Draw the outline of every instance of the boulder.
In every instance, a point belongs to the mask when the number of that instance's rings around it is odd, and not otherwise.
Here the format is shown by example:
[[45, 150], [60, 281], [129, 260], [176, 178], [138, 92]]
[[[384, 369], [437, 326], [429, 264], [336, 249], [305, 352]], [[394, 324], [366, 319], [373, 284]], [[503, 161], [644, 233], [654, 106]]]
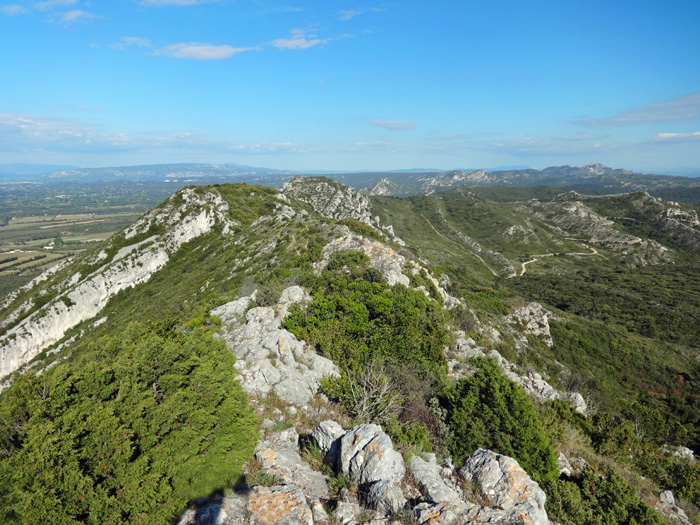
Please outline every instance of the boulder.
[[278, 484], [295, 486], [301, 489], [310, 501], [317, 501], [328, 498], [327, 478], [322, 474], [312, 469], [302, 459], [298, 451], [298, 435], [294, 427], [284, 431], [272, 434], [262, 441], [255, 450], [255, 458], [261, 463], [263, 471], [276, 476]]
[[377, 481], [384, 480], [397, 483], [401, 481], [405, 473], [405, 468], [402, 455], [394, 450], [391, 440], [383, 431], [380, 426], [372, 424], [362, 424], [349, 431], [341, 438], [340, 447], [340, 460], [338, 465], [340, 473], [348, 476], [350, 480], [360, 485]]
[[340, 424], [331, 420], [325, 420], [318, 424], [312, 435], [312, 437], [324, 457], [324, 462], [336, 470], [338, 465], [340, 448], [340, 438], [346, 433]]
[[363, 496], [363, 501], [366, 507], [386, 515], [391, 515], [400, 512], [405, 506], [407, 501], [398, 485], [387, 480], [381, 480], [371, 484], [368, 490]]
[[[443, 470], [436, 462], [434, 458], [429, 461], [423, 460], [420, 456], [414, 456], [411, 461], [410, 468], [412, 474], [421, 491], [422, 495], [430, 502], [437, 503], [449, 503], [459, 507], [464, 505], [462, 498], [462, 492], [453, 479], [448, 478], [447, 482], [441, 475]], [[449, 469], [445, 469], [446, 473], [452, 471]]]
[[[497, 454], [488, 450], [478, 449], [467, 460], [460, 473], [463, 477], [481, 488], [482, 494], [492, 508], [497, 509], [503, 520], [502, 523], [527, 523], [533, 525], [548, 525], [549, 523], [545, 509], [546, 496], [543, 490], [527, 474], [519, 465], [515, 459]], [[510, 521], [519, 519], [523, 517], [521, 521]]]

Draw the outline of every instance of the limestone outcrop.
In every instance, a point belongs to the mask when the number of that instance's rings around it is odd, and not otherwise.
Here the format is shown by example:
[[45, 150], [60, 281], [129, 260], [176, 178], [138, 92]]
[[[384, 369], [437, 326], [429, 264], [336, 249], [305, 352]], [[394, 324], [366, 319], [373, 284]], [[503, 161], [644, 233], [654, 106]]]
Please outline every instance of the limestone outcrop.
[[318, 355], [315, 351], [286, 330], [281, 328], [281, 321], [291, 304], [310, 299], [300, 286], [287, 288], [283, 293], [280, 302], [276, 307], [254, 307], [243, 314], [255, 296], [245, 297], [212, 310], [211, 314], [222, 318], [222, 336], [237, 358], [235, 366], [239, 373], [239, 377], [244, 390], [254, 397], [262, 397], [273, 391], [282, 399], [290, 403], [301, 406], [307, 404], [317, 391], [320, 379], [325, 376], [338, 375], [338, 367], [330, 360]]
[[[131, 288], [149, 280], [153, 274], [162, 268], [183, 243], [210, 232], [216, 225], [220, 225], [224, 234], [228, 234], [229, 229], [236, 224], [227, 217], [228, 205], [218, 193], [196, 192], [191, 189], [185, 189], [166, 201], [165, 205], [150, 212], [123, 232], [123, 238], [127, 241], [154, 228], [163, 232], [119, 249], [110, 260], [107, 247], [85, 263], [88, 268], [98, 267], [88, 275], [77, 273], [71, 276], [62, 286], [63, 290], [45, 305], [22, 320], [0, 338], [0, 377], [7, 375], [29, 361], [44, 349], [59, 341], [69, 329], [99, 314], [111, 298], [124, 289]], [[23, 312], [30, 311], [24, 304], [18, 308]]]
[[378, 425], [359, 425], [346, 432], [334, 421], [328, 420], [318, 425], [312, 436], [336, 474], [345, 476], [358, 487], [359, 501], [346, 488], [331, 497], [328, 485], [330, 478], [311, 469], [300, 454], [299, 437], [293, 428], [263, 437], [254, 454], [263, 472], [274, 476], [274, 484], [269, 487], [242, 487], [227, 497], [215, 496], [184, 512], [176, 525], [330, 523], [355, 524], [361, 522], [388, 524], [398, 514], [415, 517], [420, 525], [456, 524], [550, 525], [544, 508], [545, 495], [536, 482], [532, 481], [514, 459], [480, 448], [458, 470], [449, 459], [439, 466], [434, 455], [414, 456], [408, 467], [420, 491], [407, 500], [402, 487], [406, 472], [403, 457], [394, 450], [390, 439]]

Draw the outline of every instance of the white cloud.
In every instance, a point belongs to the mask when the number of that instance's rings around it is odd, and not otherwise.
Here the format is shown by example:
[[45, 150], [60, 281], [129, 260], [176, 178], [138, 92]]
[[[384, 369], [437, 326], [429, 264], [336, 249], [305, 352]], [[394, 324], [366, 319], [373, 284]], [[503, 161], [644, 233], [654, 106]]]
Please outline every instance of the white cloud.
[[700, 141], [700, 132], [692, 132], [690, 133], [660, 133], [655, 136], [654, 139], [655, 142], [671, 142], [675, 143], [684, 142], [691, 142]]
[[570, 137], [527, 137], [490, 141], [486, 143], [486, 147], [516, 156], [538, 156], [545, 155], [550, 156], [569, 155], [577, 153], [614, 149], [617, 145], [609, 143], [604, 143], [600, 139], [604, 137], [594, 135]]
[[392, 120], [376, 120], [371, 122], [371, 126], [381, 127], [391, 131], [406, 130], [413, 129], [416, 125], [416, 123], [412, 121]]
[[342, 10], [338, 12], [338, 19], [342, 21], [348, 21], [360, 15], [370, 12], [379, 12], [386, 11], [386, 8], [382, 7], [377, 7], [373, 8], [359, 8], [346, 10]]
[[685, 120], [700, 120], [700, 92], [695, 92], [668, 100], [645, 105], [623, 111], [613, 116], [597, 119], [589, 119], [577, 121], [577, 123], [590, 127], [603, 128], [640, 125], [662, 122]]
[[291, 31], [291, 37], [286, 39], [277, 39], [270, 42], [271, 45], [279, 49], [295, 50], [296, 49], [306, 49], [320, 44], [324, 44], [333, 40], [347, 37], [350, 35], [343, 35], [336, 37], [321, 39], [314, 34], [309, 33], [307, 30], [296, 28]]
[[26, 8], [20, 5], [16, 4], [8, 4], [0, 7], [0, 11], [7, 16], [14, 16], [26, 13], [29, 11]]
[[65, 7], [75, 5], [77, 2], [77, 0], [45, 0], [47, 1], [39, 2], [35, 3], [34, 6], [37, 10], [44, 11], [52, 9], [58, 7]]
[[343, 21], [351, 20], [353, 18], [364, 13], [365, 11], [361, 9], [356, 9], [352, 10], [343, 10], [339, 12], [339, 19]]
[[62, 14], [59, 20], [66, 23], [71, 23], [79, 20], [101, 18], [97, 15], [83, 10], [77, 9], [76, 10], [72, 10]]
[[267, 142], [245, 143], [219, 139], [188, 131], [177, 132], [162, 136], [140, 136], [116, 132], [104, 131], [84, 122], [76, 120], [40, 115], [24, 114], [0, 113], [0, 153], [19, 153], [32, 154], [38, 151], [71, 154], [100, 155], [129, 152], [154, 152], [164, 155], [181, 152], [185, 148], [206, 155], [221, 153], [258, 154], [296, 154], [309, 152], [308, 148], [292, 142]]
[[227, 45], [216, 45], [196, 42], [194, 43], [183, 43], [173, 44], [157, 50], [153, 54], [184, 59], [209, 60], [219, 60], [229, 58], [236, 54], [247, 51], [255, 50], [257, 48], [249, 47], [238, 48]]
[[133, 47], [148, 48], [152, 47], [151, 41], [145, 38], [135, 37], [122, 37], [120, 42], [109, 44], [108, 45], [109, 48], [123, 50], [129, 47]]

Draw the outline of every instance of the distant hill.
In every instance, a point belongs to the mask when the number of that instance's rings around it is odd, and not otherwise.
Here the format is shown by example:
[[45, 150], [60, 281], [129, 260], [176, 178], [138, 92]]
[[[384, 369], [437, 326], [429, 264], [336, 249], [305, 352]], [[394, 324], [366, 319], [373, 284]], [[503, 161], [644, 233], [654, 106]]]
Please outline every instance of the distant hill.
[[77, 169], [77, 166], [69, 165], [54, 165], [40, 164], [18, 163], [13, 163], [11, 164], [0, 164], [0, 176], [7, 179], [7, 176], [16, 176], [20, 177], [30, 175], [39, 175], [58, 170], [64, 170]]

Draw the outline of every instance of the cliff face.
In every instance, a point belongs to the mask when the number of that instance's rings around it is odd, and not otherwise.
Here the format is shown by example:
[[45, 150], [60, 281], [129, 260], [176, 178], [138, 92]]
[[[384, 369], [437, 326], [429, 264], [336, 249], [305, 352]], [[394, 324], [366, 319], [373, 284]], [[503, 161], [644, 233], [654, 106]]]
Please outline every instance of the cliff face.
[[[110, 245], [86, 262], [89, 268], [95, 268], [87, 276], [77, 271], [63, 281], [53, 284], [53, 290], [61, 291], [43, 306], [18, 322], [0, 338], [0, 377], [9, 374], [33, 358], [44, 349], [60, 340], [69, 330], [82, 322], [98, 315], [110, 299], [124, 289], [131, 288], [149, 280], [153, 274], [165, 266], [173, 253], [184, 243], [209, 232], [218, 223], [226, 230], [235, 223], [227, 218], [228, 204], [215, 193], [198, 193], [188, 188], [179, 193], [179, 204], [172, 198], [162, 207], [150, 212], [123, 232], [123, 238], [128, 243], [109, 258]], [[22, 304], [6, 319], [6, 326], [31, 309], [34, 302], [30, 299]], [[135, 240], [152, 230], [163, 230], [161, 234], [154, 235], [139, 241]], [[45, 275], [40, 280], [47, 280], [50, 275]]]

